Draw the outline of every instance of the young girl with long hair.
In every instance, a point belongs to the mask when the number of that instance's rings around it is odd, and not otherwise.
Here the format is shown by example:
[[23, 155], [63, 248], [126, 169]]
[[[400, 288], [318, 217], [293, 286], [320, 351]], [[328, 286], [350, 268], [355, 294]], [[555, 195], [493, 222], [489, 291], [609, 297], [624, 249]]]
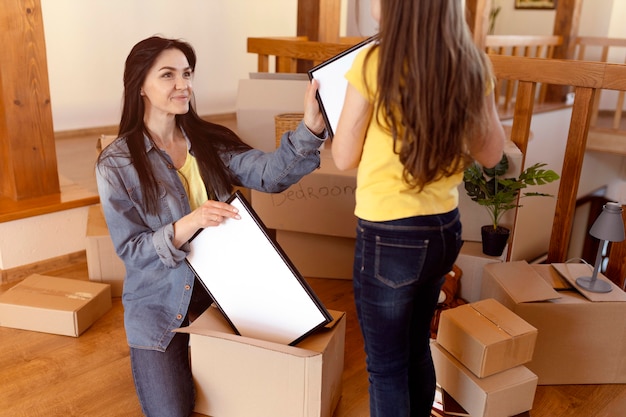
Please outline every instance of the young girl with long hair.
[[378, 42], [358, 54], [346, 76], [348, 83], [344, 104], [332, 145], [333, 159], [339, 169], [358, 168], [355, 213], [358, 219], [353, 278], [357, 315], [364, 339], [370, 386], [370, 416], [375, 417], [430, 416], [436, 384], [430, 348], [430, 325], [444, 277], [452, 268], [462, 244], [457, 188], [462, 181], [464, 168], [474, 159], [486, 166], [494, 166], [502, 157], [504, 134], [495, 107], [490, 66], [487, 56], [476, 47], [466, 24], [462, 0], [371, 0], [371, 13], [379, 25]]

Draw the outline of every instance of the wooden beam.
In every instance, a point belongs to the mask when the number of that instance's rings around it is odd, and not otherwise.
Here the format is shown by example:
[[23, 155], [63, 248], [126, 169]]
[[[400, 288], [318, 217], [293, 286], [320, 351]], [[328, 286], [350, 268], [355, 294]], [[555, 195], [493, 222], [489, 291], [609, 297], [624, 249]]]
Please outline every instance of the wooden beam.
[[485, 39], [488, 33], [489, 23], [489, 17], [492, 6], [493, 5], [492, 0], [466, 0], [466, 21], [473, 35], [474, 41], [481, 49], [485, 49]]
[[16, 201], [60, 193], [54, 138], [48, 77], [42, 12], [39, 0], [4, 0], [0, 9], [0, 43], [2, 47], [2, 58], [0, 62], [0, 195]]
[[[553, 34], [561, 37], [563, 41], [561, 45], [555, 48], [553, 58], [558, 59], [573, 59], [574, 55], [576, 38], [578, 35], [578, 31], [583, 0], [558, 0], [556, 8], [556, 13], [553, 30]], [[570, 91], [566, 86], [548, 86], [546, 93], [546, 101], [565, 101], [566, 94]]]
[[[298, 0], [297, 25], [297, 35], [306, 37], [311, 41], [316, 41], [334, 43], [339, 42], [340, 28], [341, 0]], [[305, 72], [313, 66], [312, 61], [304, 61], [300, 60], [298, 63], [298, 72]]]

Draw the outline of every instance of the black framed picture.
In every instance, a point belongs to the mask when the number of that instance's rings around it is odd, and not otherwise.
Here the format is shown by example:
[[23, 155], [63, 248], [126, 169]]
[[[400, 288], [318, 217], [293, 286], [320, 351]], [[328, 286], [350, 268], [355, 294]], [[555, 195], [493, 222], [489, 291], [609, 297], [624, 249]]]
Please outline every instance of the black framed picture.
[[234, 330], [239, 335], [282, 344], [294, 345], [313, 332], [331, 322], [333, 318], [279, 246], [270, 238], [266, 228], [241, 193], [237, 190], [227, 202], [238, 208], [241, 220], [227, 219], [219, 226], [202, 229], [190, 240], [190, 250], [186, 261]]
[[309, 79], [316, 79], [319, 83], [317, 97], [330, 139], [332, 139], [335, 133], [337, 125], [343, 106], [346, 89], [348, 84], [344, 74], [350, 69], [354, 59], [360, 50], [374, 42], [377, 41], [377, 37], [373, 36], [353, 46], [339, 54], [325, 61], [309, 70], [308, 73]]

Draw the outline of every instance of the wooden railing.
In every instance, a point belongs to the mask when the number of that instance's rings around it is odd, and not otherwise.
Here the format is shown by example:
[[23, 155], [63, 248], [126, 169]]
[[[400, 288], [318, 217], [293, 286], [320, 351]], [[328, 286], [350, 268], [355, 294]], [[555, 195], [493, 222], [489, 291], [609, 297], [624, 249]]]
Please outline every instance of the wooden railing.
[[311, 67], [328, 59], [336, 55], [352, 46], [364, 39], [360, 37], [347, 37], [341, 38], [339, 43], [334, 43], [309, 41], [307, 37], [273, 37], [269, 38], [248, 38], [247, 43], [247, 52], [258, 54], [258, 61], [257, 70], [260, 72], [270, 72], [271, 68], [270, 64], [273, 60], [274, 66], [274, 72], [293, 73], [298, 72], [298, 60], [311, 61]]
[[[359, 37], [341, 38], [338, 43], [308, 41], [306, 37], [277, 37], [273, 38], [248, 38], [248, 52], [258, 54], [258, 72], [299, 72], [298, 62], [306, 61], [311, 67], [343, 51], [365, 38]], [[599, 92], [596, 96], [592, 110], [588, 148], [592, 150], [626, 155], [626, 123], [623, 110], [626, 94], [618, 91], [615, 105], [608, 109], [600, 106], [600, 98], [604, 93]], [[486, 37], [485, 44], [486, 52], [491, 55], [552, 59], [555, 48], [562, 44], [562, 38], [558, 36], [533, 36], [491, 35]], [[626, 39], [589, 37], [578, 37], [576, 41], [576, 60], [626, 63]], [[516, 80], [499, 79], [495, 87], [500, 117], [506, 119], [512, 117], [513, 108], [517, 94], [518, 85]], [[538, 112], [553, 110], [564, 106], [565, 102], [550, 102], [546, 100], [547, 83], [539, 83], [537, 87], [534, 110]], [[621, 50], [622, 54], [617, 60], [615, 52]]]
[[[626, 120], [624, 116], [624, 105], [626, 93], [624, 91], [612, 92], [600, 90], [595, 97], [590, 124], [590, 131], [587, 149], [626, 155]], [[620, 38], [586, 37], [578, 37], [575, 42], [575, 59], [586, 61], [595, 61], [621, 64], [626, 63], [626, 39]]]
[[[510, 36], [488, 35], [485, 40], [485, 46], [487, 54], [494, 55], [521, 56], [526, 57], [551, 59], [554, 53], [554, 49], [558, 46], [562, 44], [562, 37], [558, 36]], [[495, 94], [501, 118], [505, 118], [510, 115], [510, 111], [513, 105], [517, 89], [517, 83], [513, 80], [499, 79], [495, 87]], [[547, 84], [540, 84], [538, 87], [538, 94], [536, 100], [537, 106], [542, 106], [546, 104], [546, 98]]]

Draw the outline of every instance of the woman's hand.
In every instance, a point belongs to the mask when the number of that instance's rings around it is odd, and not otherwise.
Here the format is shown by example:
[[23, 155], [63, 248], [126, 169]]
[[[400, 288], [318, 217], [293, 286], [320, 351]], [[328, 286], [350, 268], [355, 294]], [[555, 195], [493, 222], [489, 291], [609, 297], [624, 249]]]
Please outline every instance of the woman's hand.
[[209, 200], [187, 215], [183, 217], [174, 223], [174, 234], [173, 243], [178, 249], [186, 242], [200, 229], [217, 226], [224, 222], [228, 218], [237, 220], [241, 219], [237, 208], [227, 203]]
[[307, 87], [304, 100], [304, 123], [311, 132], [318, 136], [322, 134], [325, 128], [325, 124], [316, 97], [316, 93], [318, 89], [318, 80], [313, 79]]
[[190, 214], [194, 219], [197, 229], [220, 225], [226, 218], [240, 219], [237, 208], [229, 204], [222, 202], [209, 200], [199, 207]]

